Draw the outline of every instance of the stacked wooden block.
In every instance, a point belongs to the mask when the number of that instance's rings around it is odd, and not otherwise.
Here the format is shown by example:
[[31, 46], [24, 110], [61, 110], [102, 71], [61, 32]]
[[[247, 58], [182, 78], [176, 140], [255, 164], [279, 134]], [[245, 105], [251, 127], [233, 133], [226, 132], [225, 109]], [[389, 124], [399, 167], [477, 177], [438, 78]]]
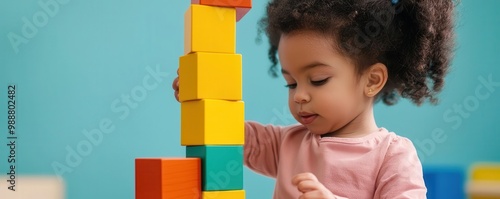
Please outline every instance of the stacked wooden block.
[[236, 53], [236, 22], [244, 16], [251, 8], [251, 0], [192, 0], [190, 6], [185, 15], [185, 37], [184, 56], [180, 57], [179, 76], [179, 99], [181, 103], [181, 145], [186, 146], [186, 158], [136, 158], [136, 199], [198, 198], [209, 199], [241, 199], [246, 197], [243, 188], [243, 155], [244, 133], [244, 104], [242, 100], [242, 56]]
[[467, 186], [467, 192], [470, 199], [500, 199], [500, 163], [480, 163], [482, 164], [477, 164], [472, 167], [470, 174], [470, 180]]

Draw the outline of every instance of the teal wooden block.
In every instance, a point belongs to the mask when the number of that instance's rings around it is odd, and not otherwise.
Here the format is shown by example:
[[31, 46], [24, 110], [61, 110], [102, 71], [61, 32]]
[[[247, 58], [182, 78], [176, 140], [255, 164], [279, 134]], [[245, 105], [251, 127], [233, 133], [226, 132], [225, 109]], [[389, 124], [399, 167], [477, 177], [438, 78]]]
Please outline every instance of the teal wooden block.
[[237, 190], [243, 190], [243, 146], [186, 146], [186, 157], [196, 157], [201, 158], [202, 170], [202, 187], [203, 191]]

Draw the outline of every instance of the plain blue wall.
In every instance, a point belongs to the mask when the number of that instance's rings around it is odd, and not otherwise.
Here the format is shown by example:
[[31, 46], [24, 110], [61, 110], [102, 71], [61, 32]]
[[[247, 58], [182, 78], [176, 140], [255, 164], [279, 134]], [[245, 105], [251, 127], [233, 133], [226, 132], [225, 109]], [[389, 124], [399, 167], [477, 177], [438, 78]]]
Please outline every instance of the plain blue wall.
[[[134, 157], [183, 157], [185, 149], [179, 145], [179, 104], [174, 100], [170, 86], [178, 65], [178, 58], [183, 51], [183, 15], [190, 1], [120, 1], [116, 0], [102, 1], [92, 0], [82, 1], [70, 0], [63, 4], [44, 21], [40, 12], [47, 12], [38, 4], [49, 0], [31, 1], [4, 1], [0, 3], [0, 119], [0, 130], [5, 133], [6, 125], [7, 84], [17, 84], [18, 172], [25, 174], [55, 174], [51, 164], [58, 163], [68, 166], [72, 171], [62, 174], [67, 183], [67, 197], [71, 199], [98, 198], [134, 198]], [[413, 139], [425, 165], [447, 165], [467, 167], [476, 161], [500, 161], [500, 135], [498, 113], [500, 109], [500, 86], [493, 87], [491, 91], [482, 89], [478, 100], [476, 89], [481, 83], [480, 78], [491, 76], [493, 81], [500, 82], [499, 38], [500, 32], [500, 1], [494, 0], [462, 1], [457, 20], [457, 52], [439, 106], [425, 105], [419, 108], [405, 101], [391, 107], [376, 105], [376, 113], [379, 125]], [[237, 51], [243, 55], [244, 73], [244, 100], [246, 104], [246, 118], [264, 123], [285, 124], [294, 123], [293, 117], [289, 117], [286, 102], [287, 93], [282, 79], [274, 79], [267, 75], [267, 38], [259, 46], [255, 41], [257, 35], [256, 24], [264, 12], [265, 0], [255, 0], [253, 9], [237, 26]], [[111, 133], [104, 134], [102, 142], [93, 145], [88, 155], [75, 165], [68, 165], [66, 158], [68, 148], [73, 150], [88, 140], [82, 132], [100, 127], [99, 123], [107, 118], [112, 121], [113, 129]], [[245, 186], [248, 198], [270, 198], [273, 191], [273, 180], [253, 173], [245, 169]], [[163, 76], [147, 81], [159, 83], [157, 87], [151, 88], [132, 108], [121, 101], [123, 95], [141, 91], [144, 78], [158, 67]], [[33, 16], [39, 17], [37, 32], [27, 32], [26, 43], [19, 44], [17, 53], [9, 39], [14, 34], [23, 36], [24, 16], [29, 22], [33, 22]], [[6, 134], [2, 133], [0, 139], [0, 166], [0, 172], [7, 171]], [[466, 113], [461, 115], [453, 111], [456, 105], [466, 106]], [[433, 132], [442, 133], [437, 141], [432, 141]], [[489, 93], [488, 97], [480, 96]]]

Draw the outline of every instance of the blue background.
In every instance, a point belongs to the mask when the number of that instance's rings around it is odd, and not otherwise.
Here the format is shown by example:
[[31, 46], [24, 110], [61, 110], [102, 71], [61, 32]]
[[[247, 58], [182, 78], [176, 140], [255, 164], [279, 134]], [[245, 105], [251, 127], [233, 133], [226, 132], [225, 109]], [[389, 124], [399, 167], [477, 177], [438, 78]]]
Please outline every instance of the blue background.
[[[68, 149], [76, 150], [78, 145], [89, 139], [81, 132], [98, 128], [100, 121], [106, 118], [112, 121], [114, 129], [111, 133], [103, 135], [103, 141], [92, 146], [88, 155], [83, 157], [79, 164], [67, 167], [72, 170], [63, 174], [67, 187], [66, 197], [71, 199], [98, 198], [134, 198], [134, 157], [184, 157], [185, 148], [179, 145], [180, 107], [174, 98], [171, 83], [175, 77], [179, 58], [183, 51], [183, 15], [189, 4], [189, 0], [177, 1], [123, 1], [71, 0], [64, 4], [59, 4], [59, 9], [43, 23], [26, 43], [19, 45], [17, 53], [9, 39], [8, 34], [22, 35], [23, 16], [33, 23], [33, 16], [44, 10], [38, 4], [47, 0], [32, 1], [1, 1], [0, 6], [0, 122], [0, 172], [7, 172], [6, 120], [7, 84], [17, 84], [18, 173], [55, 175], [52, 163], [66, 164]], [[490, 93], [488, 98], [474, 102], [476, 88], [482, 84], [478, 78], [491, 76], [494, 82], [500, 82], [499, 38], [500, 32], [500, 1], [492, 0], [464, 1], [458, 6], [457, 23], [457, 42], [455, 58], [438, 106], [425, 105], [418, 107], [404, 100], [392, 108], [378, 103], [375, 109], [378, 124], [413, 140], [425, 166], [458, 166], [466, 169], [475, 162], [500, 161], [500, 135], [498, 113], [500, 109], [500, 87], [495, 87], [491, 92], [483, 88], [482, 94]], [[286, 106], [287, 91], [281, 78], [273, 79], [267, 73], [268, 66], [266, 37], [261, 44], [256, 44], [258, 19], [264, 14], [265, 0], [254, 0], [254, 7], [237, 26], [237, 52], [243, 55], [244, 100], [246, 104], [245, 119], [281, 125], [295, 123]], [[274, 186], [274, 180], [258, 175], [245, 168], [245, 188], [248, 198], [271, 198]], [[144, 89], [143, 78], [158, 67], [163, 75], [158, 79], [149, 79], [150, 84], [159, 83], [156, 88], [147, 90], [146, 94], [132, 107], [121, 102], [122, 96]], [[453, 106], [465, 104], [470, 109], [465, 109], [466, 115], [455, 114]], [[431, 142], [433, 131], [442, 132], [440, 143]]]

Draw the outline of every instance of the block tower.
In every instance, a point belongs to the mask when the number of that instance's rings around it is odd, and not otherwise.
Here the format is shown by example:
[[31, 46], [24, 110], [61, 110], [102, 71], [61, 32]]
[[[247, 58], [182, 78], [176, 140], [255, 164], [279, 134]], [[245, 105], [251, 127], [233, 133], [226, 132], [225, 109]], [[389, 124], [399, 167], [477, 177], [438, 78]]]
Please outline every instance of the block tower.
[[242, 100], [242, 56], [236, 53], [236, 24], [251, 8], [251, 0], [192, 0], [190, 6], [183, 17], [185, 22], [184, 55], [179, 58], [179, 99], [181, 103], [181, 145], [186, 147], [186, 158], [136, 158], [135, 163], [136, 191], [136, 199], [193, 199], [197, 198], [208, 199], [245, 199], [245, 192], [243, 188], [243, 155], [244, 133], [244, 104]]

